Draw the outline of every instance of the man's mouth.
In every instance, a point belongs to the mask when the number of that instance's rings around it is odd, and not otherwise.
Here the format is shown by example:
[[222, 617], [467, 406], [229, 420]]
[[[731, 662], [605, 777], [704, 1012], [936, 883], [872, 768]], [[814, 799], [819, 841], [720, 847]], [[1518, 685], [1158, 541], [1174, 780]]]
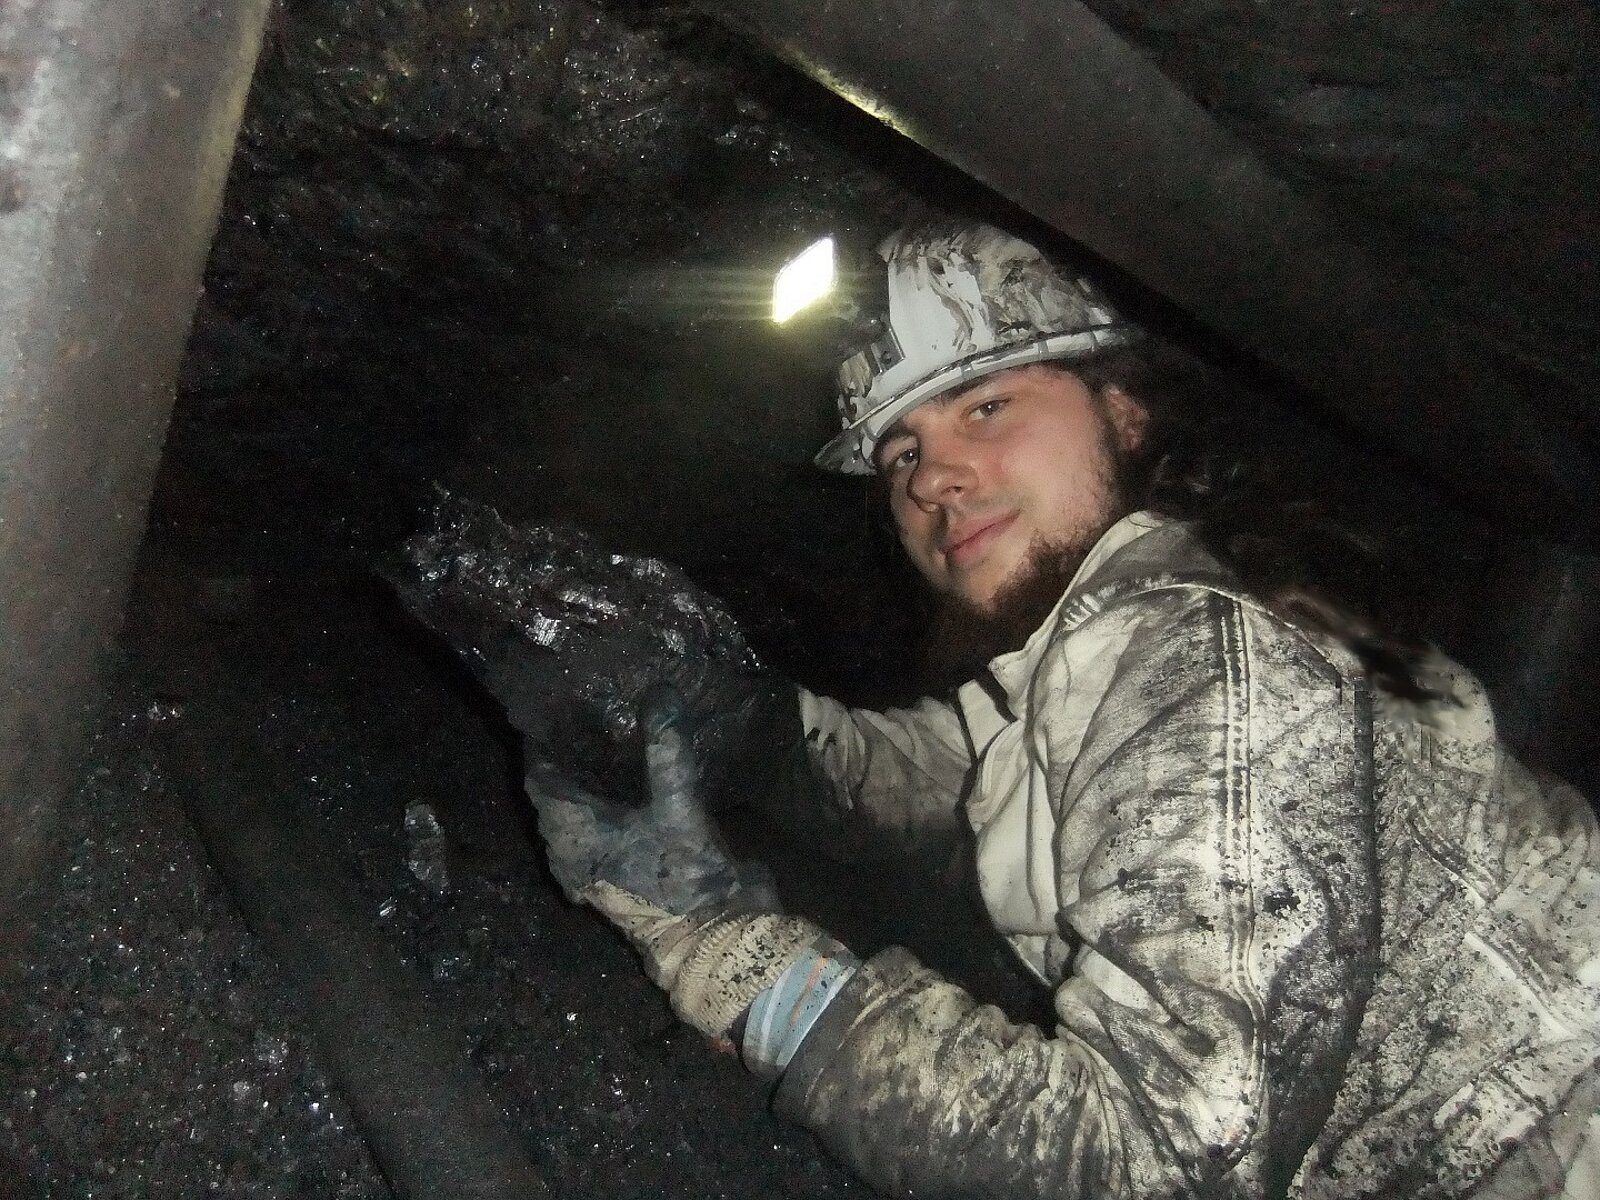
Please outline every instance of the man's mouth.
[[957, 528], [946, 538], [941, 551], [948, 565], [958, 570], [973, 564], [983, 557], [997, 538], [1008, 529], [1018, 516], [1016, 511], [994, 517], [986, 517], [967, 522]]

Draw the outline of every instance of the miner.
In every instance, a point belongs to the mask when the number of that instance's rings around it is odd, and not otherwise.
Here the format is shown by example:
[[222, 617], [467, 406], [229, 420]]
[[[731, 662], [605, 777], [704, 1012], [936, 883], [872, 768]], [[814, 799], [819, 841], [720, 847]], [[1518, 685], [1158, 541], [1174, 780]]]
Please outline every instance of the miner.
[[783, 913], [769, 886], [727, 857], [701, 804], [688, 738], [715, 691], [659, 690], [643, 700], [651, 804], [631, 811], [585, 793], [537, 763], [528, 779], [557, 879], [625, 932], [684, 1022], [733, 1045], [774, 1087], [775, 1104], [885, 1193], [926, 1197], [1567, 1197], [1600, 1197], [1600, 838], [1588, 803], [1560, 781], [1536, 777], [1502, 747], [1480, 683], [1437, 651], [1388, 634], [1275, 538], [1281, 514], [1241, 512], [1211, 462], [1181, 354], [1121, 317], [1094, 288], [1019, 239], [982, 224], [904, 230], [882, 247], [887, 317], [839, 370], [842, 431], [818, 456], [822, 467], [873, 477], [905, 553], [937, 600], [935, 694], [904, 710], [860, 711], [792, 686], [765, 692], [743, 736], [801, 748], [819, 780], [818, 822], [900, 851], [964, 844], [993, 925], [1054, 1000], [1051, 1028], [1017, 1024], [894, 948], [862, 961], [805, 918]]

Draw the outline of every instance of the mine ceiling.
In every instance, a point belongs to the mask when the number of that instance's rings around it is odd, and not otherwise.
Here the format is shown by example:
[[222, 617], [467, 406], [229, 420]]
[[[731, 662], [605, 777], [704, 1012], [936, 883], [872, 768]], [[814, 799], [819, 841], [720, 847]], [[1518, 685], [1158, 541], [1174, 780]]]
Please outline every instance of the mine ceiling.
[[[1459, 3], [1098, 3], [1073, 6], [884, 4], [841, 53], [817, 26], [844, 26], [855, 7], [742, 5], [738, 34], [691, 5], [561, 0], [281, 0], [269, 24], [182, 382], [179, 438], [220, 439], [209, 453], [241, 470], [237, 444], [298, 446], [347, 483], [414, 474], [412, 432], [508, 445], [503, 404], [516, 397], [554, 426], [592, 405], [595, 363], [630, 365], [652, 380], [655, 430], [677, 421], [681, 454], [742, 462], [763, 486], [789, 480], [826, 424], [824, 373], [764, 330], [754, 300], [774, 264], [819, 230], [870, 240], [920, 205], [1048, 220], [1091, 244], [1057, 243], [1116, 276], [1134, 308], [1181, 322], [1254, 360], [1346, 321], [1362, 336], [1327, 372], [1289, 370], [1284, 390], [1490, 507], [1516, 511], [1522, 495], [1555, 498], [1533, 518], [1560, 533], [1562, 504], [1583, 503], [1595, 471], [1600, 342], [1590, 297], [1600, 283], [1600, 100], [1596, 12], [1581, 0], [1487, 6]], [[1138, 161], [1144, 179], [1178, 179], [1192, 229], [1210, 229], [1222, 260], [1249, 214], [1232, 210], [1227, 178], [1246, 165], [1327, 220], [1317, 230], [1381, 267], [1402, 316], [1434, 328], [1445, 357], [1408, 359], [1378, 296], [1364, 327], [1322, 245], [1279, 244], [1276, 259], [1231, 263], [1223, 285], [1163, 296], [1169, 260], [1208, 253], [1201, 234], [1176, 242], [1158, 200], [1125, 204], [1110, 235], [1026, 194], [1026, 181], [1071, 158], [1088, 138], [1147, 155], [1136, 90], [1103, 108], [1048, 112], [1039, 105], [1091, 70], [1116, 82], [1133, 61], [1154, 66], [1188, 114], [1237, 149], [1225, 162]], [[1107, 35], [1099, 50], [1066, 43], [1054, 79], [1019, 73], [1006, 32], [1071, 11]], [[1229, 304], [1239, 285], [1267, 298], [1297, 287], [1313, 297], [1303, 331], [1252, 328]], [[945, 58], [951, 79], [934, 114], [900, 113], [894, 75], [925, 78]], [[660, 382], [687, 359], [722, 382], [689, 400]], [[1006, 138], [1032, 159], [995, 165], [973, 149]], [[882, 123], [768, 53], [773, 49], [873, 110]], [[1398, 362], [1361, 395], [1363, 361], [1392, 354]], [[815, 12], [786, 29], [768, 13], [788, 7]], [[939, 157], [984, 174], [985, 189]]]

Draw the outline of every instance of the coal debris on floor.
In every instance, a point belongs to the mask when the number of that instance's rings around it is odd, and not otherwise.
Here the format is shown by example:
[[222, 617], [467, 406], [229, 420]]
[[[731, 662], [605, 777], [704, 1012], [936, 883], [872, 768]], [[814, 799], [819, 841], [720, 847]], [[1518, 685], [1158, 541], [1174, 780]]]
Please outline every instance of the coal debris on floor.
[[0, 1001], [5, 1016], [0, 1153], [43, 1196], [384, 1197], [392, 1193], [347, 1103], [319, 1059], [304, 1003], [246, 927], [184, 814], [182, 769], [167, 752], [173, 727], [199, 721], [198, 708], [224, 701], [274, 780], [289, 780], [270, 802], [294, 808], [305, 832], [339, 859], [351, 901], [412, 974], [542, 1177], [556, 1195], [827, 1196], [862, 1192], [803, 1132], [770, 1116], [759, 1084], [676, 1021], [625, 945], [594, 915], [566, 904], [545, 872], [517, 788], [516, 744], [466, 679], [415, 634], [381, 586], [352, 576], [206, 581], [149, 570], [140, 578], [105, 726], [87, 756], [84, 784], [63, 813], [67, 857], [38, 884], [24, 970]]

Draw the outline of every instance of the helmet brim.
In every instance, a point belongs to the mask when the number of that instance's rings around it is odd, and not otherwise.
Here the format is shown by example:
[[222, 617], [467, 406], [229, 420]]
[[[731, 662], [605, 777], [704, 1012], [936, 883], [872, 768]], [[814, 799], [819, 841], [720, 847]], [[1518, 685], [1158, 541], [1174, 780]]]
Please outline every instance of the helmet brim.
[[829, 441], [814, 457], [815, 466], [838, 473], [863, 476], [877, 473], [871, 457], [884, 433], [907, 412], [943, 393], [999, 371], [1048, 361], [1083, 360], [1110, 349], [1131, 344], [1143, 335], [1134, 325], [1116, 324], [1046, 338], [981, 354], [938, 370], [876, 406]]

